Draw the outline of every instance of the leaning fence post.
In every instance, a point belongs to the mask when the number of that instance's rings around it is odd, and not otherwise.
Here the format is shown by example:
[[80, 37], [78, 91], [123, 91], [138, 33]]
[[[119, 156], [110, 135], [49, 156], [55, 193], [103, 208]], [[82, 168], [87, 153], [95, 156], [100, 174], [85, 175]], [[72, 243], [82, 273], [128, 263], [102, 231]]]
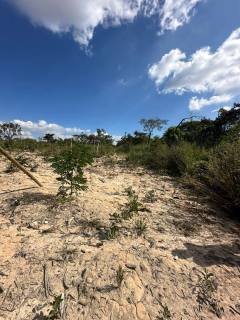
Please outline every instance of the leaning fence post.
[[16, 160], [6, 151], [2, 148], [0, 146], [0, 152], [15, 165], [29, 177], [37, 184], [41, 187], [42, 187], [42, 184], [28, 171]]

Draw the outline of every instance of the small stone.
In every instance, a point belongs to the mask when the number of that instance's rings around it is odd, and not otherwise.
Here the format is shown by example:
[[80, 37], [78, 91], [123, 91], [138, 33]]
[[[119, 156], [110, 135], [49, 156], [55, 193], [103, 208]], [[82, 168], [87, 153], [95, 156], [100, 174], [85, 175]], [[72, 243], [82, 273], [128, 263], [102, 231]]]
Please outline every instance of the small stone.
[[149, 269], [145, 263], [141, 262], [140, 265], [140, 270], [143, 272], [148, 272], [149, 270]]
[[124, 265], [129, 269], [134, 270], [138, 267], [134, 264], [128, 263]]
[[43, 225], [42, 227], [41, 225], [40, 232], [43, 233], [49, 233], [54, 232], [54, 228], [47, 225]]
[[86, 281], [88, 284], [92, 284], [93, 283], [93, 279], [89, 277], [86, 279]]
[[82, 306], [86, 306], [88, 304], [88, 300], [85, 298], [79, 298], [78, 303], [82, 305]]
[[27, 228], [32, 229], [33, 229], [37, 230], [39, 226], [38, 227], [38, 222], [36, 221], [33, 222], [28, 224], [27, 227]]

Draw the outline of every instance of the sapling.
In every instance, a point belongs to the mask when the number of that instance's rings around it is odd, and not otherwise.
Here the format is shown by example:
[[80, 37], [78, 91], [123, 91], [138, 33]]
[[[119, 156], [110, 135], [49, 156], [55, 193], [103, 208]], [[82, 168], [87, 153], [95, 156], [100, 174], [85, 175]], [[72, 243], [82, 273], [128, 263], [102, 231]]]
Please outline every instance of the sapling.
[[51, 165], [54, 170], [59, 176], [57, 179], [61, 184], [59, 188], [58, 195], [64, 198], [71, 197], [79, 192], [79, 191], [88, 189], [86, 183], [88, 182], [84, 176], [83, 168], [89, 164], [91, 164], [93, 160], [92, 156], [89, 152], [87, 148], [79, 147], [75, 146], [69, 150], [65, 150], [59, 154], [51, 158], [50, 160], [52, 164]]

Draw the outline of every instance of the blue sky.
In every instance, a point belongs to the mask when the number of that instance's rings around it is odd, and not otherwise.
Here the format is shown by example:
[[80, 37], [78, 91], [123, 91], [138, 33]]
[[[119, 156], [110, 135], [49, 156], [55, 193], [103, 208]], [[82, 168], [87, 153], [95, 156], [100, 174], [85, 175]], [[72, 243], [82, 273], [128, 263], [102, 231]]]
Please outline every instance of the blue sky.
[[[63, 0], [61, 10], [55, 5], [49, 6], [50, 0], [37, 0], [35, 9], [29, 0], [0, 0], [0, 121], [20, 121], [28, 135], [40, 135], [44, 132], [55, 132], [64, 135], [81, 129], [93, 131], [97, 128], [104, 128], [112, 134], [119, 135], [139, 129], [138, 121], [142, 118], [158, 117], [169, 120], [169, 125], [177, 124], [181, 119], [192, 114], [215, 117], [217, 113], [212, 111], [222, 106], [229, 106], [235, 101], [239, 101], [240, 75], [240, 0], [175, 0], [175, 9], [172, 0], [165, 0], [165, 8], [162, 2], [156, 5], [152, 14], [144, 14], [142, 7], [132, 8], [134, 0], [113, 0], [104, 18], [96, 16], [95, 0], [91, 0], [93, 9], [89, 12], [81, 0], [70, 0], [65, 9]], [[153, 2], [148, 0], [147, 10], [153, 9]], [[106, 0], [102, 0], [102, 6], [106, 13]], [[187, 10], [187, 16], [181, 15], [181, 10]], [[211, 48], [203, 50], [207, 45]], [[181, 6], [176, 8], [178, 1]]]

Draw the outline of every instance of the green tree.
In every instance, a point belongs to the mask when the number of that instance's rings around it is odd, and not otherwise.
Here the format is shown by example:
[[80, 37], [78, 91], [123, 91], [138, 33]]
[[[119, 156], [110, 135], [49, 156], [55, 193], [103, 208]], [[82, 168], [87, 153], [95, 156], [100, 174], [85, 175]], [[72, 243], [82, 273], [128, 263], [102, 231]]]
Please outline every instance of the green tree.
[[83, 168], [87, 165], [92, 163], [93, 159], [92, 156], [86, 147], [81, 146], [81, 147], [74, 146], [72, 150], [63, 151], [59, 154], [51, 158], [50, 160], [52, 164], [51, 165], [54, 170], [59, 176], [57, 179], [61, 184], [58, 194], [63, 197], [72, 196], [73, 194], [77, 194], [80, 190], [86, 190], [87, 188], [86, 184], [87, 180], [84, 176]]
[[177, 143], [182, 140], [182, 131], [177, 127], [171, 127], [164, 133], [163, 138], [163, 140], [170, 146]]
[[153, 118], [149, 119], [142, 119], [139, 121], [143, 128], [144, 132], [146, 132], [148, 136], [148, 144], [150, 143], [151, 137], [153, 133], [154, 130], [156, 130], [160, 131], [163, 127], [163, 126], [167, 124], [167, 120], [163, 120], [158, 118]]
[[43, 140], [49, 143], [54, 143], [56, 141], [55, 136], [55, 134], [47, 133], [43, 136], [42, 140]]

